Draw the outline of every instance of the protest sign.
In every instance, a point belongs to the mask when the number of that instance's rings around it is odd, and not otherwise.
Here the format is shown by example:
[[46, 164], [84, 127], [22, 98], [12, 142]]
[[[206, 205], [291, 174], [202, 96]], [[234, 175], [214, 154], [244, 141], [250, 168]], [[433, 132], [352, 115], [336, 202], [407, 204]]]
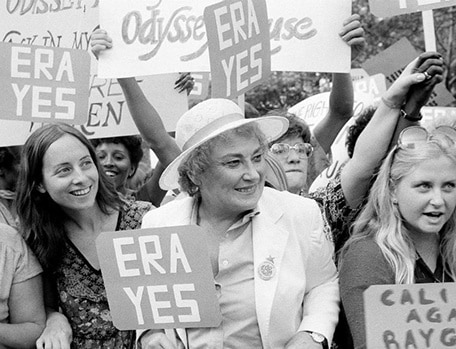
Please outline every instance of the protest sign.
[[353, 82], [356, 81], [366, 78], [370, 77], [369, 76], [365, 70], [361, 68], [353, 68], [352, 70], [351, 68], [350, 74]]
[[[75, 126], [88, 138], [98, 138], [113, 137], [138, 134], [138, 130], [131, 116], [124, 96], [117, 80], [103, 79], [91, 76], [89, 103], [87, 123]], [[173, 131], [178, 119], [188, 108], [186, 92], [180, 93], [174, 89], [174, 83], [180, 75], [176, 73], [151, 76], [144, 78], [138, 78], [138, 82], [150, 102], [161, 116], [167, 131]], [[21, 145], [36, 128], [41, 127], [41, 123], [33, 123], [22, 121], [0, 120], [0, 146]]]
[[194, 79], [194, 86], [192, 90], [189, 95], [189, 100], [204, 100], [208, 97], [209, 93], [210, 75], [210, 73], [206, 72], [200, 72], [196, 73], [191, 74]]
[[232, 99], [246, 92], [250, 89], [261, 84], [267, 80], [271, 72], [271, 58], [268, 19], [265, 0], [225, 0], [219, 3], [206, 7], [204, 11], [204, 20], [206, 27], [209, 51], [212, 82], [212, 98], [227, 98]]
[[355, 95], [359, 93], [364, 93], [372, 96], [373, 100], [373, 103], [376, 103], [386, 91], [386, 83], [384, 74], [375, 74], [375, 75], [359, 80], [353, 82], [353, 87]]
[[90, 58], [87, 52], [73, 49], [50, 48], [46, 47], [5, 43], [0, 43], [0, 58], [2, 62], [0, 66], [0, 89], [2, 96], [0, 103], [0, 119], [4, 119], [20, 121], [49, 122], [63, 122], [73, 124], [83, 124], [87, 120], [90, 74], [87, 68], [90, 64]]
[[[100, 0], [100, 24], [110, 35], [115, 43], [114, 47], [100, 58], [98, 73], [100, 77], [124, 77], [181, 71], [198, 72], [210, 70], [207, 39], [203, 16], [204, 8], [218, 2], [214, 0], [203, 0], [199, 1], [187, 0], [154, 1], [146, 0]], [[338, 35], [344, 20], [351, 15], [351, 0], [326, 0], [317, 4], [311, 0], [287, 0], [287, 6], [283, 6], [283, 2], [278, 0], [266, 0], [268, 10], [272, 57], [272, 70], [305, 71], [346, 72], [350, 71], [350, 48]]]
[[379, 17], [389, 17], [403, 14], [429, 10], [446, 7], [455, 6], [456, 4], [456, 0], [387, 0], [389, 1], [381, 0], [369, 0], [369, 4], [370, 10], [373, 14]]
[[[99, 25], [98, 14], [98, 0], [53, 1], [45, 0], [36, 1], [28, 0], [8, 0], [0, 3], [0, 41], [11, 43], [37, 45], [51, 47], [71, 48], [85, 51], [89, 48], [89, 44], [91, 32]], [[96, 138], [137, 134], [138, 131], [131, 117], [121, 90], [116, 80], [98, 78], [93, 73], [97, 70], [91, 69], [88, 121], [83, 125], [77, 126], [88, 138]], [[177, 72], [170, 75], [140, 77], [140, 85], [147, 98], [159, 113], [168, 131], [173, 131], [177, 120], [187, 108], [187, 100], [185, 92], [179, 94], [174, 88], [174, 82], [178, 77]], [[0, 146], [17, 145], [23, 144], [31, 132], [41, 124], [22, 121], [0, 120]], [[96, 68], [96, 61], [92, 54], [91, 68]]]
[[[406, 38], [402, 38], [397, 42], [375, 56], [365, 61], [362, 65], [369, 75], [384, 73], [388, 87], [397, 79], [408, 64], [413, 60], [419, 56], [419, 53]], [[435, 87], [427, 104], [429, 106], [448, 106], [454, 99], [450, 92], [446, 89], [443, 83], [439, 83]]]
[[311, 127], [315, 126], [329, 111], [329, 98], [330, 92], [324, 92], [309, 97], [289, 108], [289, 112], [301, 118]]
[[371, 286], [363, 293], [366, 325], [367, 349], [393, 349], [426, 348], [438, 349], [456, 347], [456, 331], [455, 327], [456, 315], [456, 283], [433, 283], [431, 284], [387, 285], [379, 285]]
[[[424, 107], [420, 110], [423, 117], [421, 124], [430, 126], [436, 124], [434, 125], [440, 124], [438, 120], [445, 120], [449, 121], [448, 124], [456, 126], [456, 108], [452, 107]], [[449, 122], [454, 121], [451, 123]]]
[[107, 232], [101, 233], [96, 242], [99, 259], [113, 322], [116, 327], [123, 330], [136, 329], [207, 327], [216, 327], [221, 323], [221, 317], [215, 287], [211, 265], [206, 247], [206, 236], [202, 228], [196, 225]]

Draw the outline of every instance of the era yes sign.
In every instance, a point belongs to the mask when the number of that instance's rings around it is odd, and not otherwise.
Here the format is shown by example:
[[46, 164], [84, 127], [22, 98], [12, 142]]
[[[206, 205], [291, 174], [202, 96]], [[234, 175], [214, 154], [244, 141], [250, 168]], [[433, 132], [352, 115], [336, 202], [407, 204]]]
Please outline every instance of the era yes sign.
[[208, 40], [212, 82], [212, 97], [233, 98], [260, 84], [267, 79], [271, 71], [270, 44], [268, 19], [265, 0], [231, 0], [215, 4], [205, 8], [204, 15]]
[[86, 51], [79, 50], [4, 43], [0, 43], [0, 57], [3, 63], [0, 67], [0, 90], [2, 94], [0, 105], [0, 118], [18, 121], [53, 122], [65, 122], [73, 124], [83, 124], [87, 119], [90, 78], [90, 57]]

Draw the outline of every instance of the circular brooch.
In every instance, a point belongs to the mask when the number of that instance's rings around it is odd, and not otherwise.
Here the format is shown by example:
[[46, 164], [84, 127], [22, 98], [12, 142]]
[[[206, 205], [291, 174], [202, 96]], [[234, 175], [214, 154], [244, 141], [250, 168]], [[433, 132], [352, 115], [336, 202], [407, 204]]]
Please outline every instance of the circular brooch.
[[275, 276], [276, 270], [276, 268], [274, 264], [274, 258], [269, 256], [266, 260], [261, 263], [258, 267], [258, 273], [261, 279], [267, 281], [271, 279]]

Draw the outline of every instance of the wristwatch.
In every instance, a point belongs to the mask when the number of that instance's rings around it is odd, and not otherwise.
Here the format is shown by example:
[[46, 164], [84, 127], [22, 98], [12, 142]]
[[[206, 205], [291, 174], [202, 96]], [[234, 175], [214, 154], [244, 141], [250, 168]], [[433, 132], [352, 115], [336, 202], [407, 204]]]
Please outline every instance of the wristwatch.
[[328, 347], [327, 339], [321, 334], [316, 332], [310, 331], [304, 331], [308, 333], [309, 333], [314, 342], [318, 343], [322, 345], [323, 349], [327, 349]]
[[407, 120], [412, 121], [414, 122], [419, 121], [422, 119], [422, 116], [420, 112], [417, 117], [413, 117], [408, 114], [407, 113], [404, 109], [403, 110], [401, 107], [400, 112], [401, 117], [402, 117]]

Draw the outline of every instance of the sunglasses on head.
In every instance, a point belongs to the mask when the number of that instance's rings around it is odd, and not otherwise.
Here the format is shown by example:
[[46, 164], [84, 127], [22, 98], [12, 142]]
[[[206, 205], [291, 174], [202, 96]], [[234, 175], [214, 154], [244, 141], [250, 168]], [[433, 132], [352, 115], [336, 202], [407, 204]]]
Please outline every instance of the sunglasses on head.
[[282, 143], [275, 143], [270, 147], [270, 151], [275, 155], [281, 157], [287, 157], [289, 154], [291, 149], [292, 149], [297, 153], [300, 158], [307, 158], [312, 154], [313, 150], [313, 148], [311, 144], [307, 143], [298, 143], [293, 146], [288, 145], [290, 144]]
[[412, 126], [404, 129], [400, 134], [398, 140], [398, 148], [403, 149], [414, 149], [420, 145], [428, 142], [432, 135], [433, 138], [443, 136], [453, 144], [456, 144], [456, 129], [450, 126], [441, 125], [435, 128], [435, 131], [430, 134], [424, 127], [418, 126]]

